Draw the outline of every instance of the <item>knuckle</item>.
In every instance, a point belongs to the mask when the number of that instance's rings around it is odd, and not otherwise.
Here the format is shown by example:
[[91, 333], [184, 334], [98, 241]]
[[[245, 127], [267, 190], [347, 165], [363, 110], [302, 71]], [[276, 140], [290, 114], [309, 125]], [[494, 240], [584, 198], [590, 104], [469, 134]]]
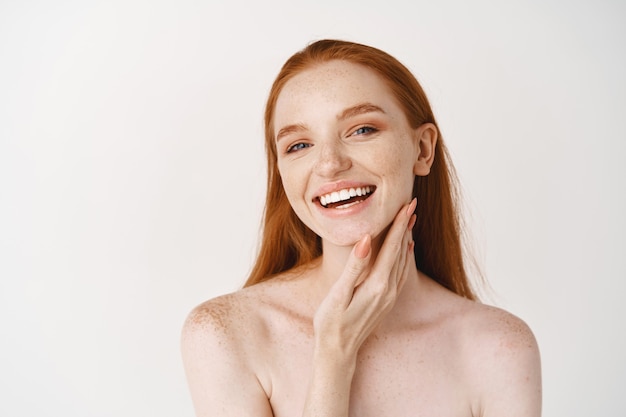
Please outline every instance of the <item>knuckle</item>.
[[373, 285], [373, 291], [376, 296], [380, 298], [381, 297], [385, 296], [389, 291], [390, 286], [388, 280], [382, 281], [383, 280], [379, 281]]
[[360, 262], [351, 262], [347, 267], [347, 272], [352, 276], [354, 276], [358, 275], [362, 272], [363, 268], [363, 267]]
[[388, 288], [387, 293], [389, 300], [395, 300], [397, 293], [397, 288], [394, 282], [394, 285], [389, 285]]
[[401, 242], [397, 241], [396, 241], [391, 244], [391, 248], [394, 253], [398, 253], [400, 250], [401, 246]]

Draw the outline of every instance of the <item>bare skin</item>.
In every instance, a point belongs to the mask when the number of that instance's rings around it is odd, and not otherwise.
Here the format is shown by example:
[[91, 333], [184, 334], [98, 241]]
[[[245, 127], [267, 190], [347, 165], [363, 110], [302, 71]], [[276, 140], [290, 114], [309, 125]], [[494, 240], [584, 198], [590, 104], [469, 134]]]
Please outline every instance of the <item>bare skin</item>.
[[[284, 190], [296, 215], [322, 239], [323, 255], [309, 265], [277, 275], [266, 282], [208, 301], [192, 311], [183, 329], [182, 352], [191, 393], [198, 416], [264, 417], [475, 416], [538, 417], [541, 412], [541, 384], [538, 347], [529, 328], [520, 320], [507, 312], [459, 297], [418, 271], [412, 254], [415, 201], [409, 202], [415, 176], [428, 175], [433, 161], [438, 129], [430, 122], [413, 129], [384, 81], [369, 69], [342, 61], [331, 61], [299, 73], [287, 82], [277, 100], [275, 122], [278, 162]], [[371, 190], [361, 201], [338, 206], [326, 205], [328, 193], [362, 187]]]
[[[197, 416], [360, 416], [539, 416], [541, 400], [539, 354], [533, 334], [521, 320], [501, 310], [464, 299], [452, 293], [417, 271], [411, 256], [406, 259], [406, 277], [387, 276], [400, 292], [390, 298], [393, 304], [363, 341], [344, 342], [372, 326], [372, 317], [358, 301], [372, 302], [383, 293], [394, 294], [389, 290], [355, 293], [350, 303], [357, 303], [360, 316], [368, 316], [365, 325], [353, 316], [345, 335], [338, 331], [329, 337], [329, 327], [319, 323], [334, 316], [323, 309], [339, 292], [336, 284], [330, 289], [320, 288], [318, 275], [323, 269], [323, 258], [306, 268], [281, 275], [269, 281], [207, 302], [199, 306], [190, 314], [183, 331], [183, 353]], [[345, 284], [368, 268], [364, 268], [349, 278], [344, 274]], [[405, 235], [400, 234], [400, 241], [409, 246]], [[358, 264], [357, 248], [351, 255]], [[327, 337], [319, 338], [323, 328]], [[344, 344], [336, 346], [338, 338]]]

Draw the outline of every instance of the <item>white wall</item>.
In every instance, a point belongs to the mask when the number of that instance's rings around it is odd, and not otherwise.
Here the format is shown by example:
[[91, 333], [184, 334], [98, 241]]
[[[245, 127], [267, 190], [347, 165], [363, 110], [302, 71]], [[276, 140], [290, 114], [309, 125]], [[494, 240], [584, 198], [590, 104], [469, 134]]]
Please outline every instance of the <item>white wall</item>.
[[395, 55], [415, 72], [430, 96], [466, 189], [494, 296], [492, 301], [527, 320], [536, 333], [543, 355], [545, 416], [626, 416], [625, 306], [625, 193], [626, 7], [621, 1], [371, 1], [318, 1], [300, 5], [288, 1], [232, 2], [227, 7], [210, 1], [1, 1], [0, 5], [0, 416], [192, 416], [178, 349], [180, 327], [188, 311], [201, 301], [240, 287], [254, 255], [264, 190], [264, 159], [262, 141], [262, 107], [271, 82], [285, 59], [308, 42], [326, 36], [369, 43]]

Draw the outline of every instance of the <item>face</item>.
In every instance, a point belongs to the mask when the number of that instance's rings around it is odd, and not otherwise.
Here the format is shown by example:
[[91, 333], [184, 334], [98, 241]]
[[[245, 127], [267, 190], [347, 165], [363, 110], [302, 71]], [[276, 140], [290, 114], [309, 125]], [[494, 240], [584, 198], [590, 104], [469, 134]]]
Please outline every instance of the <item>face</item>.
[[323, 239], [325, 245], [329, 243], [340, 246], [353, 245], [366, 233], [376, 238], [388, 227], [401, 207], [410, 202], [415, 174], [419, 174], [420, 146], [419, 134], [424, 128], [412, 129], [404, 114], [385, 82], [374, 72], [366, 67], [343, 61], [331, 61], [303, 71], [288, 81], [279, 95], [276, 104], [273, 123], [278, 157], [278, 167], [289, 202], [300, 219]]

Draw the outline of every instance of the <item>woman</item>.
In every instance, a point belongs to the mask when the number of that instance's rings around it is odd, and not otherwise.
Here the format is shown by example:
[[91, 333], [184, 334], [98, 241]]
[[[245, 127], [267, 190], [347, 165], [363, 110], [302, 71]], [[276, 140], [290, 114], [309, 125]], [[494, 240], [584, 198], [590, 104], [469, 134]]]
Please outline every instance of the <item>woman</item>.
[[538, 347], [531, 332], [521, 320], [501, 310], [478, 303], [465, 273], [451, 166], [427, 98], [412, 74], [394, 58], [375, 48], [343, 41], [323, 40], [312, 44], [286, 61], [273, 86], [266, 106], [265, 125], [269, 175], [262, 245], [257, 262], [244, 289], [203, 303], [192, 311], [183, 328], [182, 353], [197, 416], [334, 416], [540, 416], [541, 389]]

